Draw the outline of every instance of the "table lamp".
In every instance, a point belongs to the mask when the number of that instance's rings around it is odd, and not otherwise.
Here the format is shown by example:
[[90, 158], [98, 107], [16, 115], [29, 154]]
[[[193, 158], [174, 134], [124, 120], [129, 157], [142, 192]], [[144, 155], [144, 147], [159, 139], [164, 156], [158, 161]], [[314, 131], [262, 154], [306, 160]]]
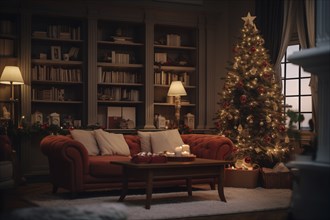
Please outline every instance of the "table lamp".
[[11, 105], [11, 117], [13, 121], [13, 124], [15, 124], [14, 109], [14, 104], [15, 100], [14, 95], [14, 85], [19, 85], [24, 84], [24, 83], [20, 69], [16, 66], [5, 66], [5, 67], [0, 78], [0, 83], [3, 84], [10, 84], [11, 86], [11, 95], [10, 99]]
[[179, 125], [180, 118], [181, 100], [181, 96], [186, 96], [187, 94], [181, 81], [172, 81], [167, 95], [170, 96], [174, 96], [175, 98], [175, 117], [177, 125], [177, 128]]

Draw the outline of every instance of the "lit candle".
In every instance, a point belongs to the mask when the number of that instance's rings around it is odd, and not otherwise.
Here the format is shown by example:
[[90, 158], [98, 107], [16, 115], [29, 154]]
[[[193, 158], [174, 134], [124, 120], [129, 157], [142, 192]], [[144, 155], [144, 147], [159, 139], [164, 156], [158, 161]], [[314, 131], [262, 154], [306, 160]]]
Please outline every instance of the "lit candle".
[[186, 144], [182, 145], [182, 151], [188, 151], [186, 152], [190, 153], [190, 146]]
[[176, 147], [175, 150], [175, 155], [177, 156], [181, 156], [182, 151], [182, 147], [180, 146], [178, 147]]
[[189, 156], [191, 154], [187, 151], [182, 151], [181, 155], [184, 156]]

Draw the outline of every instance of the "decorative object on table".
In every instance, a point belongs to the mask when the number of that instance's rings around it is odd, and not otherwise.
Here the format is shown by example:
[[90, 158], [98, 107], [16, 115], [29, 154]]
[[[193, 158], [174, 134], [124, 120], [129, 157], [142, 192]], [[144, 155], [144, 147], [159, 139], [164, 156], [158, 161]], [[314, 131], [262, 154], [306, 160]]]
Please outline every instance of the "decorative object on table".
[[55, 125], [60, 126], [60, 115], [58, 113], [54, 112], [55, 113], [51, 113], [49, 116], [49, 124], [51, 125]]
[[216, 129], [219, 135], [223, 135], [231, 139], [237, 147], [237, 149], [233, 159], [239, 159], [249, 156], [253, 163], [257, 163], [262, 167], [273, 167], [276, 163], [281, 161], [285, 162], [289, 159], [290, 151], [289, 143], [285, 142], [286, 132], [286, 121], [283, 103], [284, 103], [280, 83], [281, 82], [276, 80], [276, 75], [267, 52], [264, 47], [264, 40], [257, 29], [254, 23], [255, 16], [251, 16], [249, 12], [246, 17], [243, 17], [244, 23], [242, 30], [241, 42], [237, 43], [233, 48], [234, 58], [224, 83], [224, 88], [221, 94], [219, 103], [220, 108], [216, 114], [215, 121]]
[[176, 127], [179, 127], [180, 122], [180, 118], [181, 100], [181, 96], [186, 96], [187, 94], [183, 85], [181, 81], [172, 81], [167, 95], [170, 96], [174, 96], [175, 98], [175, 111]]
[[13, 121], [14, 126], [16, 122], [15, 117], [14, 103], [18, 101], [19, 100], [15, 99], [14, 90], [14, 85], [20, 85], [24, 84], [24, 80], [23, 80], [21, 72], [18, 66], [6, 66], [5, 67], [0, 78], [0, 83], [3, 84], [10, 84], [11, 88], [11, 95], [10, 100], [11, 106], [11, 110], [10, 114]]
[[36, 123], [43, 124], [43, 114], [41, 112], [37, 111], [31, 115], [31, 123], [34, 124]]
[[167, 161], [167, 157], [163, 154], [162, 153], [158, 154], [149, 152], [141, 152], [137, 154], [133, 156], [132, 155], [131, 161], [135, 163], [166, 163]]
[[262, 186], [265, 188], [287, 188], [291, 189], [292, 187], [292, 180], [293, 176], [289, 169], [281, 162], [281, 163], [276, 164], [272, 169], [268, 168], [261, 168]]

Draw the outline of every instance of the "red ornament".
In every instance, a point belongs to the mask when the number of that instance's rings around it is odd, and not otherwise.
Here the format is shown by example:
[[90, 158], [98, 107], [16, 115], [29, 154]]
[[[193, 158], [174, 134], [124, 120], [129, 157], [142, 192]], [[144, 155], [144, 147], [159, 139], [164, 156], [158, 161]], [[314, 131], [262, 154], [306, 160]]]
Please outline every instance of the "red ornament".
[[262, 86], [258, 87], [258, 89], [257, 89], [259, 93], [259, 94], [263, 94], [265, 91], [264, 87], [260, 87]]
[[270, 136], [266, 135], [264, 138], [264, 141], [267, 143], [269, 143], [271, 139]]
[[264, 78], [269, 79], [271, 77], [271, 73], [270, 72], [266, 72], [263, 74]]
[[240, 101], [242, 104], [246, 103], [247, 99], [247, 96], [245, 95], [241, 95], [240, 100]]
[[268, 62], [267, 61], [263, 61], [262, 65], [263, 63], [263, 66], [267, 67], [268, 66]]
[[286, 130], [284, 125], [280, 125], [279, 128], [280, 133], [281, 132], [285, 132], [285, 130]]
[[252, 161], [251, 157], [245, 157], [244, 159], [245, 163], [251, 163]]
[[244, 84], [242, 83], [244, 82], [240, 81], [235, 85], [239, 88], [242, 88]]
[[256, 50], [256, 48], [255, 47], [251, 47], [250, 50], [251, 52], [255, 52]]

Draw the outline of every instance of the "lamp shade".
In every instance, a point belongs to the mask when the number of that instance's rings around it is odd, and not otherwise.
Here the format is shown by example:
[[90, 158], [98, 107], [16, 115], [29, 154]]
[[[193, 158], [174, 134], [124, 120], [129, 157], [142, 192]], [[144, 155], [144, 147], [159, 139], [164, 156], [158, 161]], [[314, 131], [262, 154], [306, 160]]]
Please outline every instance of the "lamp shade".
[[170, 96], [183, 96], [187, 95], [187, 94], [181, 81], [172, 81], [167, 95]]
[[24, 84], [24, 82], [19, 67], [15, 66], [6, 66], [4, 69], [0, 78], [0, 83], [3, 84]]

